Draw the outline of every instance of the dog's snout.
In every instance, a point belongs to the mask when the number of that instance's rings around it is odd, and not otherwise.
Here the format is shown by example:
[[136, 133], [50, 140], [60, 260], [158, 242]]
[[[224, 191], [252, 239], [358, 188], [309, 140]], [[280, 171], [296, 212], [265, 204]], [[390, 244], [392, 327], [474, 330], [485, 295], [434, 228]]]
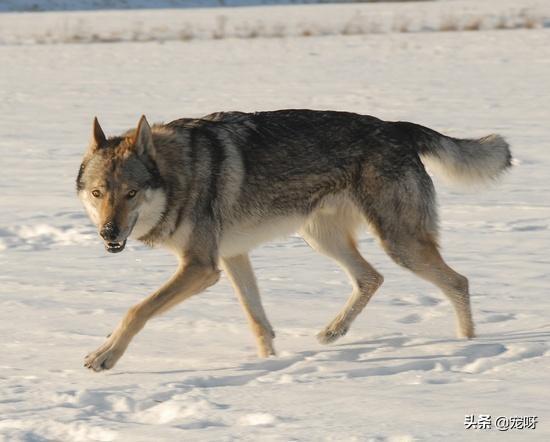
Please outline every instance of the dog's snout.
[[115, 241], [117, 238], [119, 234], [119, 230], [117, 226], [113, 223], [111, 222], [107, 222], [102, 228], [100, 232], [100, 235], [104, 240], [109, 241]]

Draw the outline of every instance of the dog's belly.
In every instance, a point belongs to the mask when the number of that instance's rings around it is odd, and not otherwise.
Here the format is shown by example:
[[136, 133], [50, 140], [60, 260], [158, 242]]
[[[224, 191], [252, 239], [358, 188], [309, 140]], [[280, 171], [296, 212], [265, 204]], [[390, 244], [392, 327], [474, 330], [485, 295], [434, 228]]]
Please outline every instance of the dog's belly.
[[259, 245], [274, 239], [284, 237], [296, 232], [305, 222], [307, 218], [298, 216], [293, 216], [289, 217], [279, 217], [265, 220], [249, 221], [233, 225], [226, 229], [223, 234], [220, 243], [220, 255], [223, 257], [230, 257], [245, 253]]

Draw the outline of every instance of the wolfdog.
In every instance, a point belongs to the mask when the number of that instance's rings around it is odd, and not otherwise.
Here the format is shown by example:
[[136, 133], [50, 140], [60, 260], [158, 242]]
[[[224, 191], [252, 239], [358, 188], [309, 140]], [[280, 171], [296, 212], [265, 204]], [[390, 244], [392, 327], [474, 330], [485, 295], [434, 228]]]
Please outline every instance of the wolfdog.
[[469, 182], [491, 181], [512, 164], [509, 146], [500, 135], [490, 135], [480, 139], [459, 139], [446, 136], [426, 127], [407, 122], [389, 122], [370, 116], [335, 111], [282, 110], [256, 113], [220, 112], [196, 119], [186, 118], [151, 126], [143, 115], [136, 128], [107, 139], [96, 117], [93, 122], [92, 139], [77, 176], [77, 191], [91, 219], [97, 226], [108, 253], [123, 252], [128, 238], [168, 248], [180, 259], [177, 271], [161, 288], [131, 308], [102, 345], [85, 357], [85, 366], [95, 371], [112, 368], [148, 320], [216, 283], [222, 267], [231, 281], [257, 340], [258, 353], [262, 357], [276, 354], [272, 342], [275, 335], [263, 309], [248, 252], [260, 243], [296, 232], [314, 249], [336, 260], [348, 274], [353, 290], [343, 309], [317, 336], [321, 343], [329, 343], [346, 334], [351, 324], [383, 282], [383, 277], [359, 254], [355, 234], [362, 223], [369, 226], [387, 253], [395, 262], [436, 285], [450, 300], [457, 319], [459, 336], [473, 338], [474, 334], [467, 279], [449, 267], [439, 254], [437, 217], [434, 185], [423, 164], [435, 171], [441, 170], [454, 180]]

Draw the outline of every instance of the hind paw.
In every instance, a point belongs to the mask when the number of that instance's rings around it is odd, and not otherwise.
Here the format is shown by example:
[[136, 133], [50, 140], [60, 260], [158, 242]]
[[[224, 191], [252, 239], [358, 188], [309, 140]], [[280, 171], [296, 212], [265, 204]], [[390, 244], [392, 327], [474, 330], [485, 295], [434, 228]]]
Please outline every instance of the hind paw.
[[335, 341], [346, 334], [348, 330], [348, 326], [337, 326], [331, 324], [323, 330], [317, 334], [318, 341], [322, 344], [329, 344]]

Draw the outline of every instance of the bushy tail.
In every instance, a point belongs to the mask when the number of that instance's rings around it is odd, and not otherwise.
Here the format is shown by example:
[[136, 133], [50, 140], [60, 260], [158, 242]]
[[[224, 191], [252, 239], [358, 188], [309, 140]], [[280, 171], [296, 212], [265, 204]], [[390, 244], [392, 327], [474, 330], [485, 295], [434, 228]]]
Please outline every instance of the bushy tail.
[[498, 178], [500, 174], [512, 165], [512, 158], [508, 143], [500, 135], [494, 134], [478, 139], [457, 139], [446, 136], [425, 127], [416, 126], [422, 133], [421, 137], [416, 137], [420, 156], [424, 164], [437, 175], [441, 175], [453, 182], [465, 184], [473, 184], [484, 183]]

